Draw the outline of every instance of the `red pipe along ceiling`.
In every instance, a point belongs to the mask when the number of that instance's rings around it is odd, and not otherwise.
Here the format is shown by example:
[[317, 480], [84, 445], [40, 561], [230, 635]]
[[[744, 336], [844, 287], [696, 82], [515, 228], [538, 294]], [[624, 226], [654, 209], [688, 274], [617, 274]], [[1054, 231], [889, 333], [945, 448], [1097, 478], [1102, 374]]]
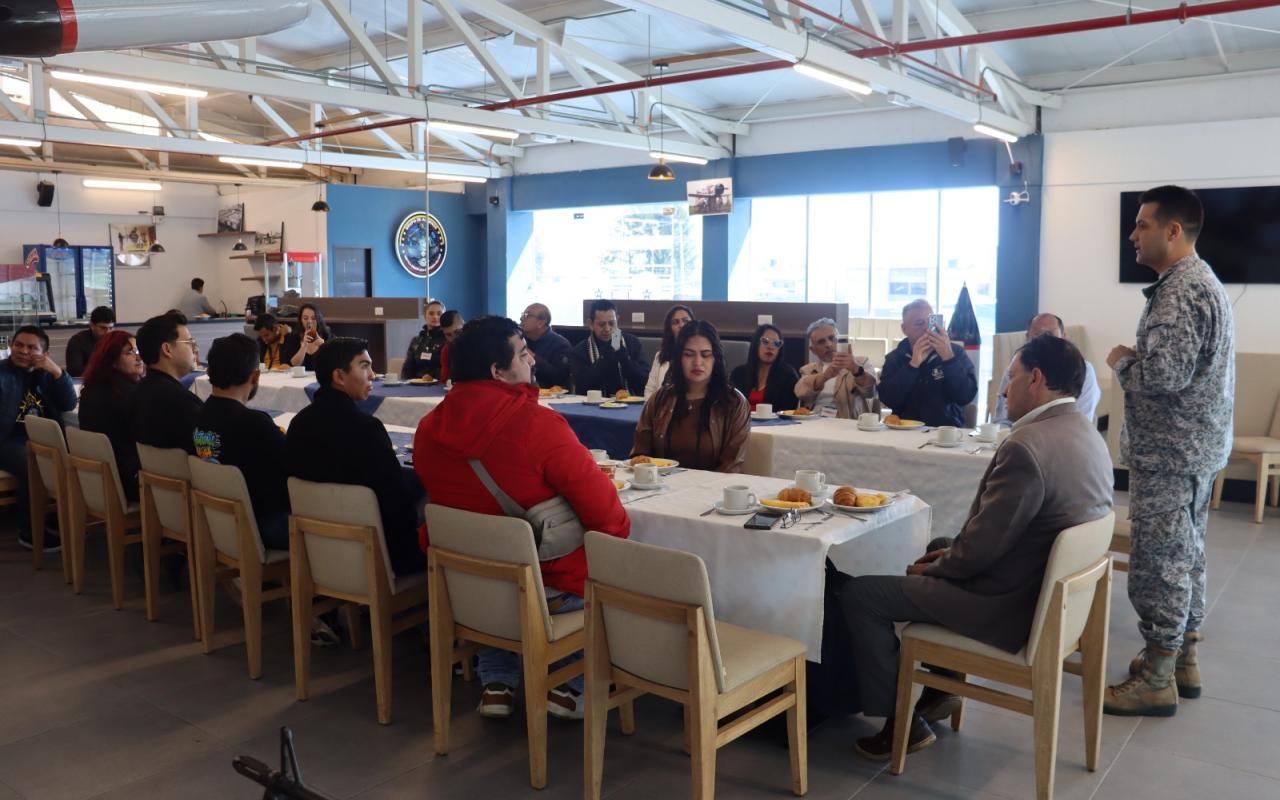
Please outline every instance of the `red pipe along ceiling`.
[[[1183, 3], [1173, 8], [964, 35], [897, 43], [890, 42], [801, 2], [793, 3], [873, 40], [885, 43], [877, 47], [848, 51], [850, 55], [862, 58], [895, 57], [913, 53], [970, 45], [1044, 37], [1072, 33], [1170, 21], [1185, 22], [1190, 19], [1280, 6], [1280, 0], [1228, 0], [1192, 6]], [[558, 102], [585, 97], [790, 68], [794, 63], [786, 60], [772, 60], [758, 63], [698, 71], [551, 93], [479, 106], [481, 110], [496, 111]], [[426, 121], [419, 117], [409, 117], [263, 142], [264, 145], [284, 144], [415, 123]], [[910, 58], [914, 62], [940, 72], [949, 78], [989, 93], [987, 89], [975, 85], [916, 58]]]

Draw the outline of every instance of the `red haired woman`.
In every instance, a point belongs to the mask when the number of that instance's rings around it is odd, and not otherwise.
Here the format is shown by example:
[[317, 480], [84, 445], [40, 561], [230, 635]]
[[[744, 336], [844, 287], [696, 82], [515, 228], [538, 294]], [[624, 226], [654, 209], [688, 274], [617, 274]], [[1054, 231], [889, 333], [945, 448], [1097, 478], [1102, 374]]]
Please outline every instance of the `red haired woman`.
[[100, 339], [94, 349], [83, 375], [83, 386], [79, 402], [79, 419], [82, 430], [106, 434], [111, 441], [121, 481], [127, 498], [132, 501], [138, 500], [139, 491], [137, 476], [140, 465], [135, 443], [129, 429], [129, 418], [135, 389], [146, 371], [138, 352], [133, 334], [120, 330], [113, 330]]

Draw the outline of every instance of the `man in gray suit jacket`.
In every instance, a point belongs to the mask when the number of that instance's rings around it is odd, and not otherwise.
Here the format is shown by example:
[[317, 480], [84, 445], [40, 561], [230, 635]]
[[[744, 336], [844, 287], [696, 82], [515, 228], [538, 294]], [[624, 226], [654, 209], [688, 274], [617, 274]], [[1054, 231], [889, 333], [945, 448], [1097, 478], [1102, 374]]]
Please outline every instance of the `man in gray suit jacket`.
[[[953, 542], [935, 540], [928, 553], [907, 569], [907, 576], [866, 576], [850, 579], [841, 596], [851, 634], [858, 686], [864, 714], [888, 717], [879, 735], [858, 740], [855, 750], [873, 761], [889, 759], [900, 647], [893, 623], [903, 621], [934, 623], [1012, 653], [1026, 644], [1050, 549], [1061, 530], [1105, 516], [1113, 504], [1113, 472], [1106, 445], [1084, 416], [1073, 411], [1086, 371], [1080, 351], [1063, 338], [1035, 337], [1019, 350], [1010, 366], [1011, 378], [1005, 394], [1014, 429], [998, 450], [983, 477], [965, 525]], [[929, 745], [936, 739], [927, 722], [949, 717], [959, 698], [926, 687], [913, 713], [908, 753]]]

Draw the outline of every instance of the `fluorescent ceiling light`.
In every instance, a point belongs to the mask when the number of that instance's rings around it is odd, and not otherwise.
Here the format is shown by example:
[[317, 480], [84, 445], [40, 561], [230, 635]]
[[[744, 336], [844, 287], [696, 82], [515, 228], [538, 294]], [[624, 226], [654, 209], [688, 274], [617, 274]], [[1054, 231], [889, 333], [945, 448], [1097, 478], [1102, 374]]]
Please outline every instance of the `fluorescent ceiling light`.
[[82, 183], [85, 188], [110, 189], [144, 191], [160, 191], [162, 187], [161, 183], [157, 182], [99, 179], [86, 178]]
[[205, 98], [208, 94], [205, 90], [145, 82], [60, 70], [53, 70], [48, 74], [57, 79], [88, 84], [143, 91], [154, 94], [173, 95], [195, 98]]
[[973, 126], [974, 131], [1010, 144], [1018, 142], [1019, 137], [1013, 133], [979, 122]]
[[872, 87], [868, 83], [822, 68], [801, 62], [793, 64], [794, 71], [805, 76], [822, 81], [861, 95], [868, 95], [872, 93]]
[[300, 162], [284, 161], [226, 156], [218, 157], [220, 163], [249, 166], [256, 166], [281, 169], [302, 169], [304, 165]]
[[463, 133], [469, 133], [501, 139], [514, 140], [519, 136], [519, 132], [508, 130], [446, 121], [432, 120], [428, 122], [428, 129], [432, 128]]
[[697, 165], [706, 165], [709, 161], [704, 158], [669, 153], [663, 152], [653, 151], [648, 154], [651, 158], [673, 162]]
[[427, 173], [428, 180], [445, 181], [450, 181], [466, 183], [487, 183], [487, 178], [478, 176], [464, 175], [456, 175], [437, 173]]
[[20, 138], [0, 137], [0, 145], [20, 147], [40, 147], [43, 143], [43, 141]]

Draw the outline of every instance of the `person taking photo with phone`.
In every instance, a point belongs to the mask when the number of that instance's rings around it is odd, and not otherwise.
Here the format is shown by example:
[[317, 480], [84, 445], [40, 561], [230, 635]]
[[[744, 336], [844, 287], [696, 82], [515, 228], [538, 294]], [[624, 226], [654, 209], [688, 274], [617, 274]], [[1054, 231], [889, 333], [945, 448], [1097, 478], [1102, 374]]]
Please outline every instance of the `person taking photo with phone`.
[[905, 337], [887, 357], [880, 377], [879, 392], [882, 402], [901, 418], [921, 421], [930, 426], [950, 425], [959, 427], [965, 425], [964, 407], [975, 400], [977, 393], [977, 381], [975, 369], [962, 347], [951, 342], [943, 325], [942, 315], [935, 315], [930, 305], [925, 299], [916, 299], [903, 308], [902, 327]]

